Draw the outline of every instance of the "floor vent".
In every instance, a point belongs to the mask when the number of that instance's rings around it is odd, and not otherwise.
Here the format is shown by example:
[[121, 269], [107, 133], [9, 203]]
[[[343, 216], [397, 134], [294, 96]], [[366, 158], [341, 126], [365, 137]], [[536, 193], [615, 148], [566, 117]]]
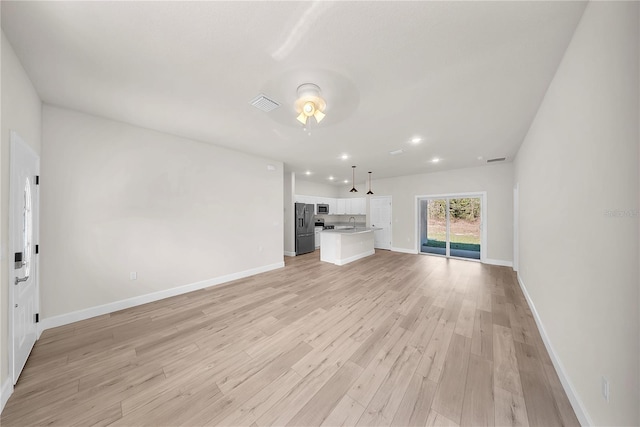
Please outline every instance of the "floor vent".
[[487, 163], [499, 162], [504, 161], [507, 159], [504, 157], [500, 158], [497, 158], [489, 159], [488, 158]]
[[262, 94], [260, 94], [249, 102], [250, 104], [259, 109], [266, 112], [272, 111], [280, 106], [280, 104]]

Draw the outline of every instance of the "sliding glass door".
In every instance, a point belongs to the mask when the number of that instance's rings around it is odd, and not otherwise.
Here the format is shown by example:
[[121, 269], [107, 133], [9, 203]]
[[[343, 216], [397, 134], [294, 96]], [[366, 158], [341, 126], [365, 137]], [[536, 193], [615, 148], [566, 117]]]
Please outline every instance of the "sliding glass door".
[[442, 255], [447, 255], [447, 199], [429, 199], [421, 201], [422, 210], [421, 215], [424, 215], [424, 226], [423, 228], [424, 234], [421, 238], [421, 252]]
[[432, 197], [419, 198], [420, 238], [420, 252], [445, 256], [480, 260], [482, 251], [482, 203], [483, 197], [479, 195], [470, 195], [468, 196]]
[[449, 226], [450, 256], [475, 259], [480, 259], [481, 239], [481, 221], [480, 214], [481, 200], [479, 196], [474, 198], [453, 198], [449, 199]]

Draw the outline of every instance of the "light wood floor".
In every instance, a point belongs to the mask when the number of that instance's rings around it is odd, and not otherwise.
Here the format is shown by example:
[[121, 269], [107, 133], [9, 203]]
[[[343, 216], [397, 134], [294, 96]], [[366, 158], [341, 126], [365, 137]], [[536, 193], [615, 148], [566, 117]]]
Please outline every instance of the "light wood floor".
[[579, 425], [558, 379], [511, 269], [436, 257], [377, 251], [375, 255], [343, 267], [320, 262], [318, 252], [286, 260], [286, 268], [43, 332], [0, 419], [2, 426], [61, 425], [241, 425], [245, 426], [378, 425], [414, 426], [437, 425], [520, 425], [543, 426]]

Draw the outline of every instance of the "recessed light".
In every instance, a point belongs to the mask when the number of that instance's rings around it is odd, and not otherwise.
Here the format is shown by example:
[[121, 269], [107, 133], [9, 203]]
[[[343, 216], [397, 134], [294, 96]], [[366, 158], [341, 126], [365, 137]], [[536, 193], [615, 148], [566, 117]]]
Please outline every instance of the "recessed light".
[[329, 176], [329, 178], [328, 179], [332, 181], [335, 179], [333, 176]]
[[389, 154], [392, 155], [398, 155], [403, 153], [404, 151], [401, 149], [397, 149], [399, 150], [390, 151]]
[[437, 158], [433, 158], [432, 161], [431, 159], [432, 163], [437, 163], [442, 159], [440, 159], [436, 157]]
[[349, 182], [349, 181], [345, 179], [343, 182], [346, 184], [350, 183]]
[[347, 154], [343, 154], [339, 157], [343, 160], [347, 160], [349, 157], [349, 155]]
[[417, 144], [421, 142], [422, 140], [422, 138], [418, 137], [413, 137], [411, 140], [411, 141], [413, 144]]
[[311, 175], [311, 171], [306, 171], [305, 174], [307, 175]]

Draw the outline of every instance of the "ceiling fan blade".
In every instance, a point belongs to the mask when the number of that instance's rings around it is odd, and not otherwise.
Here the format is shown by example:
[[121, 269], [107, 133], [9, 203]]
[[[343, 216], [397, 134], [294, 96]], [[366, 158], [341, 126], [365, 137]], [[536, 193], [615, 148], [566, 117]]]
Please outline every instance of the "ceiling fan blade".
[[319, 123], [324, 119], [325, 115], [324, 113], [319, 110], [316, 110], [314, 114], [315, 120], [316, 118], [317, 123]]
[[307, 117], [304, 113], [300, 113], [300, 114], [297, 118], [298, 121], [300, 122], [304, 125], [306, 125]]

